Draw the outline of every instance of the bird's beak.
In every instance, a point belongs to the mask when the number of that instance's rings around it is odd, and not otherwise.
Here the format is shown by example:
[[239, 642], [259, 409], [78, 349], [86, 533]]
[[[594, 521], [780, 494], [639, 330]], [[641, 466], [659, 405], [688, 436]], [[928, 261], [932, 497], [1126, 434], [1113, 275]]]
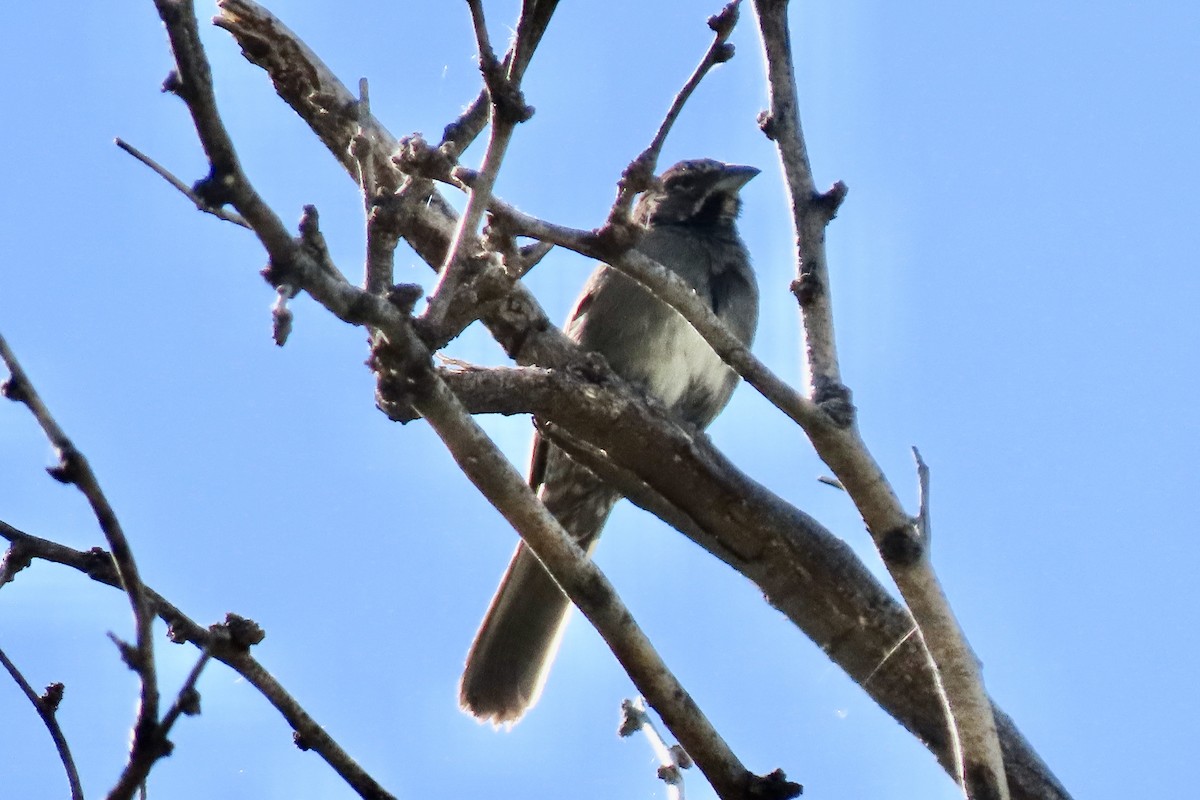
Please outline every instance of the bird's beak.
[[725, 164], [723, 168], [721, 177], [718, 182], [718, 189], [735, 193], [762, 171], [758, 168], [746, 165]]

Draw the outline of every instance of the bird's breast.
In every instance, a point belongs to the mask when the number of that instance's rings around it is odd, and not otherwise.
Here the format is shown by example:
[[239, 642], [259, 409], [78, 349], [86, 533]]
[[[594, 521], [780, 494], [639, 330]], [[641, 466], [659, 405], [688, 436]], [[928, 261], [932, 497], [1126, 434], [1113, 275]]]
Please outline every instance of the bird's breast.
[[731, 371], [692, 326], [672, 309], [662, 320], [661, 324], [646, 332], [645, 350], [646, 359], [644, 375], [638, 376], [648, 392], [673, 409], [678, 407], [685, 398], [700, 393], [709, 397], [720, 397], [728, 381]]

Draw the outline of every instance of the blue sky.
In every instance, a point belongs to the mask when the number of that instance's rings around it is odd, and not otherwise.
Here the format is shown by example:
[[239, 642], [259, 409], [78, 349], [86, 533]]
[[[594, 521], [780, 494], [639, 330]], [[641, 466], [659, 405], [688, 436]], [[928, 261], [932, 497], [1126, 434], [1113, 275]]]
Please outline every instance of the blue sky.
[[[909, 446], [918, 445], [933, 469], [934, 559], [996, 698], [1077, 797], [1184, 795], [1200, 717], [1192, 670], [1199, 644], [1190, 600], [1200, 548], [1188, 507], [1197, 494], [1197, 186], [1200, 168], [1200, 6], [1176, 1], [1132, 6], [843, 2], [797, 4], [794, 14], [805, 128], [819, 186], [844, 179], [851, 193], [828, 234], [840, 352], [867, 442], [906, 501], [916, 498]], [[288, 347], [272, 345], [263, 252], [249, 234], [205, 215], [111, 144], [120, 135], [191, 181], [204, 165], [182, 103], [157, 91], [171, 60], [149, 0], [116, 4], [18, 4], [7, 11], [0, 244], [0, 328], [63, 425], [90, 457], [133, 543], [145, 580], [202, 623], [235, 610], [267, 629], [257, 657], [396, 796], [490, 796], [661, 797], [647, 746], [615, 737], [619, 701], [633, 691], [595, 633], [576, 619], [539, 707], [508, 735], [479, 726], [456, 709], [455, 688], [463, 656], [515, 540], [423, 426], [390, 424], [374, 409], [362, 335], [300, 298]], [[957, 792], [927, 754], [737, 576], [637, 509], [618, 507], [597, 557], [672, 667], [751, 769], [783, 768], [815, 797], [954, 798]], [[536, 116], [518, 131], [497, 191], [524, 210], [587, 228], [601, 220], [621, 167], [649, 141], [666, 106], [710, 40], [704, 21], [718, 3], [638, 3], [564, 4], [525, 82]], [[122, 596], [44, 563], [0, 591], [0, 644], [35, 684], [66, 682], [61, 715], [91, 797], [105, 792], [121, 767], [136, 690], [104, 632], [131, 632]], [[394, 133], [437, 134], [479, 87], [465, 4], [276, 2], [272, 8], [350, 84], [368, 75], [374, 111]], [[747, 12], [733, 38], [739, 55], [707, 78], [669, 140], [662, 163], [703, 155], [764, 168], [746, 190], [742, 228], [764, 289], [757, 354], [784, 376], [800, 378], [790, 229], [774, 152], [754, 124], [765, 102], [753, 17]], [[317, 757], [295, 750], [285, 722], [234, 673], [216, 664], [201, 679], [204, 715], [177, 726], [175, 754], [152, 773], [151, 797], [338, 798], [353, 796]], [[286, 220], [315, 202], [335, 260], [356, 280], [362, 265], [362, 212], [355, 186], [219, 30], [207, 32], [222, 107], [252, 181]], [[744, 387], [711, 433], [743, 469], [828, 525], [881, 572], [862, 524], [844, 496], [815, 481], [825, 472], [801, 434]], [[80, 497], [44, 476], [50, 450], [21, 407], [0, 407], [0, 520], [86, 550], [103, 542]], [[17, 688], [0, 681], [0, 783], [8, 797], [62, 798], [66, 787], [48, 738]], [[528, 279], [553, 316], [563, 316], [592, 265], [557, 250]], [[486, 425], [518, 465], [527, 458], [528, 421], [490, 418]], [[179, 684], [195, 654], [158, 639], [165, 688]], [[450, 352], [475, 362], [500, 363], [499, 349], [472, 330]], [[431, 274], [410, 252], [399, 255], [397, 279], [431, 285]], [[504, 41], [517, 4], [488, 4], [494, 39]], [[695, 775], [691, 796], [711, 796]]]

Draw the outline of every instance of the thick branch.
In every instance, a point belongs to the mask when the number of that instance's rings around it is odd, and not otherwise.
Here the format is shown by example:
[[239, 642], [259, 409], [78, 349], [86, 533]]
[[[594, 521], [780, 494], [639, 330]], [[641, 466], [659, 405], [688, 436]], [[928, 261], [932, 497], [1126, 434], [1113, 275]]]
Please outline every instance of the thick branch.
[[747, 771], [666, 666], [606, 578], [539, 501], [528, 484], [434, 373], [429, 372], [425, 385], [417, 389], [411, 402], [439, 435], [464, 473], [519, 533], [566, 594], [596, 628], [638, 688], [661, 717], [722, 798], [765, 797], [789, 798], [798, 793], [798, 787], [790, 788], [779, 773], [762, 779]]
[[[669, 522], [688, 521], [679, 530], [757, 584], [771, 605], [785, 614], [876, 701], [936, 754], [948, 771], [954, 765], [944, 717], [926, 652], [912, 634], [912, 617], [873, 576], [840, 538], [739, 471], [705, 438], [681, 428], [666, 411], [638, 398], [613, 374], [594, 366], [587, 371], [502, 368], [446, 374], [446, 378], [474, 413], [531, 413], [590, 447], [571, 450], [625, 494], [657, 511], [665, 505], [676, 512], [663, 517]], [[1009, 779], [1015, 798], [1069, 798], [1068, 794], [1012, 724], [997, 710]], [[381, 395], [380, 407], [395, 418], [404, 419], [408, 410]]]
[[437, 268], [444, 260], [457, 215], [429, 180], [405, 177], [391, 161], [398, 141], [372, 114], [360, 120], [357, 107], [358, 99], [300, 39], [272, 14], [251, 0], [218, 0], [219, 13], [213, 22], [234, 36], [246, 59], [267, 71], [279, 95], [308, 125], [355, 182], [359, 180], [359, 161], [350, 146], [356, 135], [362, 134], [369, 143], [368, 156], [377, 190], [388, 194], [400, 190], [401, 206], [397, 213], [402, 235], [424, 261]]

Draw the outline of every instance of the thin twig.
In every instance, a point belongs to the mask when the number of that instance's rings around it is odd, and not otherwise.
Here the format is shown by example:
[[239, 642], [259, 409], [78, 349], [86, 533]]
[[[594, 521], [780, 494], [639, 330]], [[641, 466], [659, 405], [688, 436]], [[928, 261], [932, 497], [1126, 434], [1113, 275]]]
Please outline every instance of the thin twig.
[[359, 93], [357, 113], [359, 129], [351, 144], [352, 151], [359, 168], [359, 181], [365, 208], [369, 213], [376, 191], [373, 162], [370, 157], [371, 145], [369, 130], [369, 123], [371, 116], [368, 79], [363, 77], [359, 79]]
[[[295, 740], [319, 755], [347, 784], [365, 800], [395, 800], [392, 796], [350, 756], [302, 706], [248, 651], [254, 640], [231, 636], [229, 622], [204, 628], [152, 589], [146, 586], [146, 593], [158, 615], [168, 626], [168, 634], [175, 643], [190, 643], [228, 666], [253, 686], [279, 711], [294, 732]], [[0, 521], [0, 536], [15, 544], [19, 543], [36, 558], [70, 567], [98, 582], [119, 589], [120, 585], [110, 556], [99, 548], [84, 552], [27, 533]]]
[[180, 715], [194, 716], [200, 713], [200, 697], [196, 689], [196, 685], [201, 674], [209, 662], [212, 656], [207, 648], [202, 648], [201, 654], [182, 685], [175, 700], [164, 716], [161, 725], [161, 732], [163, 737], [167, 736]]
[[627, 737], [638, 731], [643, 733], [659, 764], [657, 775], [667, 786], [666, 796], [671, 800], [685, 800], [685, 791], [682, 770], [690, 767], [692, 762], [685, 752], [677, 746], [669, 746], [655, 725], [645, 706], [643, 698], [622, 700], [622, 722], [619, 728], [619, 735]]
[[708, 72], [714, 67], [731, 59], [734, 54], [734, 46], [727, 41], [738, 21], [740, 0], [733, 0], [719, 12], [708, 19], [707, 24], [715, 33], [714, 39], [698, 65], [677, 94], [649, 146], [627, 166], [618, 185], [618, 195], [609, 213], [608, 226], [628, 223], [630, 210], [635, 196], [649, 188], [654, 178], [658, 159], [667, 137], [687, 102]]
[[50, 734], [65, 770], [69, 784], [72, 800], [83, 800], [83, 793], [78, 772], [64, 734], [57, 720], [56, 711], [63, 694], [63, 684], [57, 683], [48, 685], [44, 694], [39, 696], [2, 649], [0, 649], [0, 661], [30, 701]]
[[723, 360], [769, 401], [806, 430], [831, 427], [830, 420], [823, 411], [777, 376], [758, 359], [750, 351], [698, 297], [678, 275], [636, 250], [615, 251], [592, 232], [551, 224], [526, 214], [498, 200], [494, 200], [491, 209], [514, 233], [554, 244], [605, 262], [636, 280], [662, 301], [671, 306], [687, 320]]
[[428, 305], [422, 317], [425, 326], [435, 332], [440, 332], [467, 279], [465, 263], [480, 246], [477, 231], [490, 202], [496, 179], [516, 126], [532, 116], [532, 109], [525, 105], [518, 80], [512, 78], [497, 59], [489, 39], [481, 0], [468, 0], [476, 38], [480, 67], [490, 100], [490, 133], [487, 147], [479, 172], [473, 175], [467, 206], [460, 218], [436, 284], [430, 294]]
[[0, 355], [11, 375], [0, 390], [4, 396], [27, 406], [58, 455], [59, 464], [47, 470], [56, 480], [76, 486], [87, 500], [109, 544], [114, 564], [132, 609], [135, 628], [135, 646], [121, 645], [123, 659], [138, 676], [140, 683], [140, 701], [135, 722], [129, 763], [139, 765], [130, 782], [120, 782], [109, 797], [129, 797], [155, 758], [153, 744], [156, 738], [159, 698], [152, 637], [153, 610], [147, 600], [133, 554], [123, 530], [88, 461], [58, 425], [4, 339], [0, 335]]
[[239, 214], [210, 204], [189, 186], [164, 167], [132, 145], [119, 138], [115, 138], [114, 143], [120, 148], [148, 167], [186, 196], [194, 203], [199, 210], [224, 220], [248, 229], [249, 225]]

